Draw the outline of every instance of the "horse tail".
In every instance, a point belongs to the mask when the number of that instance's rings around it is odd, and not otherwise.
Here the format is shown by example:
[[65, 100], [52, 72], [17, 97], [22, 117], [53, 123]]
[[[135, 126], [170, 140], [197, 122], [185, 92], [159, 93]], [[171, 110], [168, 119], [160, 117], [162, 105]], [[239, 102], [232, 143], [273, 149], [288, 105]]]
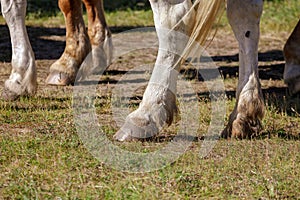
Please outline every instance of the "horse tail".
[[183, 53], [183, 59], [186, 59], [196, 52], [195, 51], [195, 47], [199, 46], [199, 45], [203, 46], [205, 43], [211, 29], [215, 21], [219, 16], [220, 19], [222, 12], [220, 11], [224, 10], [223, 4], [224, 5], [225, 4], [225, 0], [196, 0], [193, 5], [190, 11], [192, 12], [196, 10], [195, 18], [194, 16], [193, 28], [190, 34], [189, 40]]

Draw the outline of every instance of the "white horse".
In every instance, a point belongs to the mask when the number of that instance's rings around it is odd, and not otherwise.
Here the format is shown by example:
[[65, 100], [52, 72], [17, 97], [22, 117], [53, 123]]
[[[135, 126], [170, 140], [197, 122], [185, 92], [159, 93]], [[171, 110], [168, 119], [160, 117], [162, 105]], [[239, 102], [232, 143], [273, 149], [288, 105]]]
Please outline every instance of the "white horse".
[[[259, 25], [263, 7], [263, 0], [227, 0], [227, 16], [236, 38], [239, 44], [239, 79], [236, 94], [236, 106], [230, 116], [228, 124], [222, 133], [222, 137], [233, 137], [242, 138], [249, 137], [261, 130], [261, 121], [264, 115], [264, 102], [258, 75], [258, 44], [260, 32]], [[182, 48], [181, 51], [185, 51], [185, 47], [182, 43], [181, 39], [158, 31], [159, 44], [160, 46], [153, 74], [150, 80], [158, 80], [163, 87], [153, 84], [149, 84], [144, 94], [143, 99], [138, 109], [127, 116], [125, 124], [121, 128], [115, 135], [116, 139], [122, 141], [145, 136], [150, 129], [158, 130], [162, 124], [171, 122], [176, 108], [175, 94], [172, 92], [176, 86], [176, 77], [172, 72], [173, 69], [178, 70], [180, 66], [178, 59], [174, 53], [174, 49], [178, 49]], [[151, 5], [154, 15], [155, 26], [158, 28], [174, 29], [190, 36], [193, 40], [197, 40], [201, 43], [203, 38], [197, 38], [204, 35], [204, 39], [208, 30], [211, 27], [209, 22], [214, 19], [222, 4], [220, 0], [200, 1], [195, 1], [194, 5], [188, 0], [150, 0]], [[287, 62], [284, 77], [289, 86], [292, 93], [300, 91], [300, 27], [299, 22], [292, 35], [285, 46], [285, 54]], [[160, 66], [164, 66], [163, 74]]]
[[[121, 141], [144, 137], [150, 129], [158, 130], [165, 124], [171, 124], [176, 108], [176, 97], [175, 92], [177, 77], [173, 70], [179, 70], [181, 57], [175, 54], [174, 50], [188, 54], [189, 48], [195, 42], [203, 43], [212, 24], [222, 7], [224, 0], [197, 0], [193, 3], [189, 0], [149, 0], [153, 11], [156, 30], [168, 29], [190, 36], [191, 40], [183, 40], [180, 35], [167, 34], [163, 31], [158, 31], [159, 49], [151, 80], [159, 80], [160, 84], [152, 84], [148, 85], [138, 109], [127, 116], [125, 123], [115, 135], [115, 139]], [[233, 137], [244, 138], [260, 131], [261, 127], [261, 121], [264, 115], [264, 103], [258, 73], [258, 55], [259, 25], [263, 7], [263, 0], [227, 0], [227, 16], [239, 45], [239, 79], [236, 94], [236, 105], [231, 115], [227, 126], [223, 132], [224, 137]], [[86, 33], [82, 17], [81, 0], [59, 0], [59, 6], [64, 14], [66, 21], [67, 38], [65, 51], [61, 58], [52, 66], [47, 80], [49, 84], [64, 85], [74, 82], [77, 71], [85, 56], [95, 46], [106, 50], [106, 40], [110, 35], [103, 13], [102, 1], [92, 0], [84, 0], [89, 16], [88, 34]], [[2, 11], [10, 30], [13, 50], [12, 65], [12, 72], [5, 84], [3, 95], [6, 99], [14, 99], [18, 96], [26, 94], [34, 94], [36, 89], [36, 72], [33, 53], [28, 38], [24, 24], [26, 1], [20, 0], [1, 0]], [[286, 66], [284, 76], [285, 80], [293, 93], [300, 91], [300, 41], [299, 37], [300, 27], [299, 22], [285, 47]], [[104, 57], [109, 58], [110, 50]]]

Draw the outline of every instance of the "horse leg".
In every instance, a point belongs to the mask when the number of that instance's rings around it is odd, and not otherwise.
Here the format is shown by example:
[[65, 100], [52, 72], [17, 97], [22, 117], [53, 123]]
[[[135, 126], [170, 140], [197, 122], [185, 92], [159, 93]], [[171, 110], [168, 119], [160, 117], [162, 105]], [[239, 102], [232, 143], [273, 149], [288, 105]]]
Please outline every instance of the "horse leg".
[[92, 47], [93, 67], [89, 66], [89, 73], [103, 70], [111, 63], [112, 55], [112, 44], [111, 33], [107, 25], [104, 14], [103, 1], [101, 0], [83, 0], [87, 11], [88, 17], [88, 33]]
[[227, 0], [227, 13], [228, 19], [239, 45], [239, 78], [236, 96], [237, 102], [234, 110], [230, 116], [229, 122], [222, 134], [223, 137], [231, 137], [243, 138], [250, 137], [254, 134], [259, 132], [261, 128], [261, 124], [260, 120], [264, 117], [264, 102], [258, 75], [258, 53], [259, 27], [260, 17], [262, 13], [263, 4], [263, 0]]
[[1, 0], [2, 9], [2, 13], [6, 21], [9, 28], [11, 38], [12, 50], [12, 70], [9, 79], [5, 81], [5, 84], [2, 96], [5, 100], [13, 100], [17, 99], [20, 95], [32, 95], [36, 93], [37, 85], [37, 79], [35, 61], [34, 54], [32, 49], [30, 43], [26, 29], [25, 24], [26, 6], [27, 2], [22, 0]]
[[74, 82], [79, 68], [85, 58], [91, 50], [91, 46], [82, 15], [82, 4], [81, 0], [59, 0], [58, 4], [60, 9], [64, 15], [66, 27], [66, 46], [64, 51], [62, 55], [56, 62], [51, 65], [50, 69], [50, 73], [47, 78], [46, 81], [47, 84], [56, 85], [64, 85], [73, 84]]
[[294, 93], [300, 92], [300, 19], [299, 21], [291, 35], [287, 41], [284, 47], [284, 56], [286, 61], [284, 73], [284, 80], [286, 84], [287, 82], [291, 94], [296, 94]]
[[[125, 123], [115, 135], [114, 138], [120, 141], [129, 140], [136, 138], [145, 138], [154, 136], [164, 125], [172, 123], [173, 116], [177, 109], [176, 104], [176, 92], [177, 72], [179, 65], [180, 56], [173, 52], [182, 52], [187, 42], [183, 35], [189, 35], [192, 29], [191, 25], [192, 23], [185, 23], [181, 22], [174, 32], [169, 32], [183, 17], [189, 10], [192, 5], [190, 0], [173, 1], [167, 0], [150, 0], [154, 16], [154, 20], [159, 42], [159, 49], [153, 72], [138, 109], [127, 116]], [[186, 20], [186, 22], [192, 22], [192, 18]], [[182, 35], [176, 33], [180, 32]]]

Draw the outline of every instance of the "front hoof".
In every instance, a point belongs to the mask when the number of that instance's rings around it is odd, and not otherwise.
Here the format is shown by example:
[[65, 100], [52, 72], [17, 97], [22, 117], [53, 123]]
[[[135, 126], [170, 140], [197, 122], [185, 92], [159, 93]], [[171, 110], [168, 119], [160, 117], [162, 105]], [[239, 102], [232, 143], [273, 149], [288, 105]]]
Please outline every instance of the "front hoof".
[[113, 139], [121, 142], [128, 141], [132, 141], [135, 139], [131, 137], [128, 133], [124, 132], [121, 130], [119, 130], [113, 137]]
[[[152, 123], [146, 120], [143, 121], [145, 122], [141, 124], [141, 120], [136, 119], [134, 120], [138, 123], [135, 123], [130, 120], [126, 120], [125, 124], [121, 127], [119, 131], [114, 135], [114, 139], [118, 141], [127, 141], [140, 140], [144, 140], [148, 138], [154, 137], [159, 131], [154, 122], [152, 122]], [[141, 125], [136, 125], [139, 124]]]
[[52, 71], [48, 76], [46, 80], [46, 83], [49, 85], [51, 85], [64, 86], [73, 84], [74, 82], [73, 78], [72, 78], [67, 74], [63, 72], [56, 71]]

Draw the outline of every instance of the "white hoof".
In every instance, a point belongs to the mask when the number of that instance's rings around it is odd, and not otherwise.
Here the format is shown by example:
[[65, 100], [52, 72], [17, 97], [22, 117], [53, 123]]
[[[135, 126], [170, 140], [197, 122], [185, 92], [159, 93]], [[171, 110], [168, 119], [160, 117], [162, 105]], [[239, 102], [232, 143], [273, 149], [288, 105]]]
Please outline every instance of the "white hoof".
[[116, 134], [114, 135], [114, 139], [121, 141], [126, 141], [138, 139], [144, 139], [152, 137], [158, 134], [161, 129], [167, 125], [169, 125], [172, 123], [174, 115], [177, 111], [175, 96], [172, 92], [168, 91], [166, 96], [162, 96], [166, 98], [161, 100], [157, 99], [154, 103], [146, 103], [148, 104], [142, 102], [139, 108], [135, 111], [128, 115], [124, 124]]

